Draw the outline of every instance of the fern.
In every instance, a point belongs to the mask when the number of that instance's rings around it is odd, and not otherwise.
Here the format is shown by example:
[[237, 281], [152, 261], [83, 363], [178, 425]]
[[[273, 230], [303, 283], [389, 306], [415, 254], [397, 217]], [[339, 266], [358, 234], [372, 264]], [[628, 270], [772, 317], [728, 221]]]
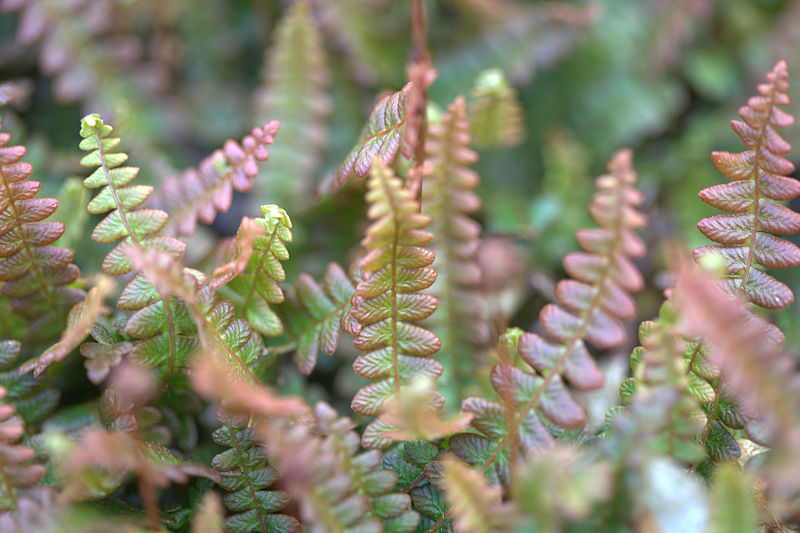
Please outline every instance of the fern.
[[507, 530], [512, 527], [515, 521], [516, 510], [513, 504], [508, 502], [502, 502], [502, 489], [498, 486], [489, 486], [485, 478], [477, 470], [471, 469], [455, 457], [449, 456], [443, 460], [444, 485], [447, 497], [451, 503], [454, 516], [454, 530], [459, 533], [489, 533], [495, 531]]
[[22, 419], [26, 425], [36, 424], [49, 415], [58, 405], [60, 394], [58, 390], [27, 374], [22, 374], [15, 368], [21, 347], [18, 341], [0, 341], [0, 384], [6, 392], [3, 401], [13, 406], [15, 411]]
[[412, 83], [407, 83], [401, 91], [383, 96], [375, 103], [355, 145], [338, 168], [336, 172], [325, 179], [320, 185], [319, 192], [334, 192], [345, 184], [351, 173], [360, 178], [367, 177], [375, 159], [379, 159], [386, 167], [392, 162], [399, 151], [409, 160], [413, 154], [413, 143], [406, 133], [407, 119], [407, 107], [412, 89]]
[[[651, 445], [661, 453], [669, 455], [679, 461], [697, 465], [704, 457], [704, 451], [695, 441], [703, 429], [696, 415], [700, 413], [697, 395], [702, 395], [702, 399], [706, 402], [713, 398], [713, 390], [707, 382], [696, 377], [695, 373], [687, 372], [687, 362], [682, 356], [685, 350], [681, 349], [678, 325], [679, 316], [671, 303], [665, 303], [661, 308], [658, 321], [642, 322], [639, 327], [639, 339], [642, 344], [631, 353], [631, 366], [635, 377], [627, 379], [621, 386], [622, 401], [658, 402], [666, 407], [666, 416], [658, 434], [661, 441]], [[693, 377], [698, 385], [692, 389], [689, 382]]]
[[292, 209], [302, 207], [306, 201], [303, 197], [304, 192], [312, 186], [314, 175], [318, 167], [323, 146], [328, 136], [326, 121], [332, 110], [332, 102], [326, 90], [330, 80], [330, 76], [320, 35], [308, 2], [302, 0], [291, 3], [276, 29], [275, 42], [268, 52], [268, 67], [263, 75], [264, 83], [263, 89], [255, 94], [255, 105], [257, 116], [275, 118], [281, 120], [283, 142], [271, 150], [270, 171], [262, 176], [262, 181], [257, 188], [269, 192], [271, 198]]
[[283, 302], [285, 296], [277, 283], [285, 281], [286, 274], [280, 262], [290, 258], [285, 244], [292, 241], [291, 221], [287, 213], [277, 205], [266, 205], [261, 207], [264, 217], [253, 221], [245, 219], [240, 226], [236, 242], [237, 250], [233, 262], [215, 270], [212, 283], [216, 287], [226, 284], [236, 296], [237, 312], [260, 334], [271, 337], [280, 335], [283, 331], [283, 324], [269, 305]]
[[302, 374], [310, 374], [315, 367], [319, 350], [331, 356], [335, 352], [339, 339], [339, 332], [344, 331], [348, 333], [358, 331], [358, 324], [350, 314], [352, 298], [357, 284], [353, 280], [359, 278], [355, 261], [349, 275], [337, 263], [330, 263], [326, 269], [321, 286], [309, 274], [301, 273], [295, 283], [294, 294], [299, 313], [290, 321], [293, 337], [297, 340], [293, 360]]
[[[371, 203], [367, 216], [374, 221], [361, 245], [369, 252], [361, 261], [362, 279], [356, 288], [351, 315], [362, 325], [353, 343], [357, 349], [366, 352], [358, 357], [353, 366], [358, 375], [378, 382], [363, 387], [353, 398], [352, 407], [356, 412], [368, 416], [375, 416], [390, 398], [398, 396], [402, 386], [419, 377], [437, 378], [442, 373], [442, 365], [430, 357], [440, 349], [441, 341], [433, 333], [409, 322], [427, 318], [437, 307], [437, 298], [419, 292], [433, 285], [437, 274], [431, 267], [435, 255], [424, 247], [433, 237], [424, 229], [431, 217], [417, 212], [417, 205], [399, 179], [376, 159], [370, 178], [367, 200]], [[364, 445], [385, 447], [389, 442], [377, 440], [378, 426], [373, 423], [364, 433]]]
[[545, 305], [540, 314], [541, 326], [550, 341], [534, 333], [525, 333], [519, 338], [517, 348], [522, 360], [539, 373], [530, 373], [503, 362], [496, 364], [491, 371], [492, 386], [514, 414], [505, 428], [504, 407], [478, 398], [468, 398], [463, 405], [463, 410], [475, 413], [474, 426], [488, 436], [496, 439], [502, 436], [484, 468], [498, 456], [506, 444], [517, 439], [524, 451], [550, 446], [552, 440], [534, 411], [538, 407], [547, 419], [560, 427], [571, 428], [579, 427], [587, 421], [583, 408], [573, 400], [562, 379], [562, 375], [578, 389], [593, 389], [601, 386], [604, 380], [602, 372], [596, 366], [583, 342], [584, 338], [599, 348], [605, 349], [620, 345], [625, 339], [625, 332], [617, 320], [630, 319], [635, 315], [635, 305], [629, 293], [641, 289], [643, 279], [629, 258], [644, 254], [644, 245], [633, 232], [645, 226], [646, 218], [634, 208], [644, 200], [641, 194], [634, 186], [637, 177], [631, 165], [632, 151], [623, 149], [614, 155], [609, 163], [610, 174], [599, 177], [596, 182], [597, 190], [588, 211], [600, 228], [579, 230], [575, 235], [584, 252], [568, 254], [564, 259], [565, 268], [575, 279], [562, 280], [556, 287], [556, 298], [564, 308], [554, 304]]
[[474, 87], [470, 94], [471, 98], [469, 109], [469, 131], [473, 138], [475, 146], [482, 147], [508, 147], [517, 145], [521, 142], [525, 134], [522, 118], [523, 112], [515, 90], [509, 83], [501, 70], [491, 69], [482, 72], [478, 77]]
[[[16, 411], [13, 406], [4, 399], [6, 392], [4, 388], [0, 393], [0, 439], [0, 451], [3, 459], [0, 463], [0, 513], [5, 514], [19, 510], [22, 498], [37, 498], [36, 489], [45, 474], [45, 469], [43, 465], [29, 462], [34, 458], [35, 453], [33, 449], [17, 442], [23, 436], [25, 429], [22, 420], [16, 416]], [[5, 357], [9, 345], [3, 342], [0, 346]]]
[[220, 409], [217, 419], [223, 426], [213, 432], [214, 441], [227, 449], [213, 457], [212, 467], [220, 473], [222, 479], [220, 484], [228, 493], [224, 498], [225, 506], [234, 514], [225, 520], [226, 531], [233, 533], [296, 531], [300, 526], [296, 519], [283, 514], [275, 514], [289, 504], [288, 494], [279, 490], [266, 490], [277, 478], [277, 471], [267, 465], [265, 456], [259, 445], [253, 428], [249, 426], [246, 417], [229, 415]]
[[443, 381], [453, 387], [456, 399], [462, 398], [460, 393], [473, 371], [480, 350], [488, 339], [488, 328], [482, 316], [482, 299], [479, 292], [481, 274], [475, 258], [481, 227], [468, 216], [479, 208], [480, 200], [474, 192], [479, 180], [478, 174], [467, 167], [478, 158], [468, 147], [469, 141], [464, 98], [458, 98], [449, 107], [440, 124], [431, 124], [427, 140], [429, 171], [423, 180], [422, 199], [422, 211], [432, 217], [430, 229], [434, 236], [431, 246], [436, 255], [434, 263], [438, 276], [432, 288], [440, 301], [439, 312], [431, 318], [435, 325], [434, 329], [442, 340], [443, 352], [448, 357]]
[[694, 253], [697, 259], [712, 253], [722, 258], [727, 269], [727, 277], [723, 284], [728, 292], [764, 308], [779, 309], [788, 305], [794, 300], [790, 289], [759, 268], [786, 268], [800, 264], [800, 247], [774, 236], [800, 232], [800, 214], [770, 200], [790, 200], [800, 194], [800, 182], [786, 176], [794, 170], [794, 165], [783, 157], [792, 147], [776, 132], [775, 127], [788, 127], [794, 123], [794, 118], [779, 107], [789, 104], [786, 63], [781, 60], [767, 76], [767, 83], [759, 85], [759, 95], [748, 99], [748, 105], [739, 109], [743, 121], [731, 121], [731, 127], [750, 149], [742, 153], [714, 152], [712, 157], [715, 167], [732, 182], [706, 188], [698, 194], [705, 202], [733, 214], [711, 216], [700, 221], [697, 226], [708, 238], [721, 244], [697, 248]]
[[380, 469], [382, 458], [380, 452], [374, 450], [358, 454], [360, 440], [358, 434], [352, 431], [352, 424], [347, 418], [337, 418], [336, 412], [325, 404], [318, 404], [315, 410], [316, 420], [313, 428], [300, 423], [287, 428], [276, 426], [268, 432], [267, 440], [270, 456], [275, 458], [278, 468], [285, 477], [287, 488], [299, 502], [303, 519], [309, 523], [312, 531], [388, 531], [407, 532], [414, 531], [419, 519], [418, 515], [409, 509], [410, 499], [406, 494], [391, 492], [398, 480], [392, 471]]
[[83, 297], [84, 292], [69, 286], [79, 277], [79, 270], [72, 262], [73, 254], [71, 250], [52, 245], [64, 232], [64, 223], [44, 221], [57, 209], [57, 200], [50, 198], [35, 198], [41, 183], [26, 179], [32, 174], [32, 165], [19, 161], [26, 153], [25, 146], [7, 146], [11, 135], [0, 131], [0, 259], [0, 283], [0, 294], [12, 300], [15, 311], [27, 317], [40, 319], [30, 332], [35, 332], [54, 318], [58, 322], [64, 317], [71, 306]]
[[222, 148], [201, 161], [197, 169], [191, 168], [187, 170], [179, 177], [170, 177], [165, 179], [152, 199], [151, 204], [164, 210], [170, 214], [171, 222], [166, 232], [186, 237], [193, 234], [198, 220], [205, 224], [211, 224], [214, 220], [217, 212], [224, 212], [230, 208], [233, 191], [245, 192], [250, 190], [254, 180], [258, 174], [258, 161], [265, 161], [270, 157], [266, 147], [273, 143], [280, 127], [279, 121], [272, 121], [251, 130], [251, 134], [244, 137], [241, 144], [229, 139]]

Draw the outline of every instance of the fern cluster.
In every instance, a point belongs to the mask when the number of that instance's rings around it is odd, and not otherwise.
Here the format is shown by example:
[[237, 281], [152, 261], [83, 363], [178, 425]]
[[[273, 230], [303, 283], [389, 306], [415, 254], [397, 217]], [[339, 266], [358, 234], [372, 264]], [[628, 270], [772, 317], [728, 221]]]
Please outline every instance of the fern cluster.
[[[247, 96], [234, 80], [212, 106], [193, 107], [200, 90], [174, 95], [158, 120], [101, 73], [112, 70], [111, 51], [78, 52], [101, 34], [121, 43], [128, 31], [147, 26], [146, 39], [176, 45], [151, 44], [144, 54], [165, 77], [196, 83], [241, 52], [204, 39], [227, 21], [212, 1], [201, 15], [193, 5], [140, 2], [0, 0], [2, 10], [19, 12], [17, 40], [28, 45], [42, 40], [41, 58], [58, 94], [92, 104], [109, 99], [116, 131], [97, 112], [85, 115], [68, 158], [28, 139], [45, 175], [85, 166], [84, 179], [69, 178], [51, 199], [49, 183], [33, 182], [25, 148], [0, 133], [0, 531], [174, 531], [186, 533], [571, 531], [681, 533], [800, 531], [800, 404], [793, 329], [791, 280], [768, 271], [800, 265], [800, 248], [783, 237], [800, 231], [800, 216], [787, 203], [800, 196], [788, 141], [777, 130], [791, 126], [788, 65], [780, 60], [730, 125], [748, 149], [742, 153], [712, 152], [711, 163], [730, 181], [700, 190], [700, 200], [725, 212], [700, 219], [698, 227], [714, 244], [659, 255], [667, 213], [655, 173], [671, 169], [671, 159], [656, 167], [646, 138], [636, 160], [646, 186], [641, 188], [630, 147], [614, 151], [587, 208], [595, 227], [579, 229], [568, 253], [550, 257], [541, 232], [569, 233], [556, 226], [563, 206], [578, 209], [567, 185], [531, 203], [523, 194], [529, 187], [502, 172], [538, 172], [538, 151], [531, 148], [554, 122], [547, 113], [526, 135], [527, 105], [553, 96], [521, 86], [536, 69], [552, 63], [597, 19], [595, 9], [548, 1], [534, 6], [472, 0], [402, 6], [384, 2], [296, 0], [284, 7], [253, 3], [258, 20], [275, 20], [260, 87]], [[468, 24], [487, 46], [478, 62], [468, 41], [454, 40], [448, 52], [431, 54], [442, 38], [428, 27], [431, 16], [441, 24]], [[385, 17], [408, 23], [413, 42], [404, 77], [380, 42], [395, 39]], [[202, 36], [209, 64], [184, 63], [175, 28], [188, 25]], [[246, 128], [242, 142], [229, 140], [192, 168], [176, 173], [172, 164]], [[710, 92], [700, 59], [684, 73], [694, 96]], [[0, 84], [0, 105], [22, 105], [26, 82]], [[564, 130], [563, 159], [576, 157], [586, 139]], [[232, 119], [237, 108], [252, 105], [260, 128]], [[569, 184], [584, 178], [585, 160], [569, 168]], [[5, 125], [18, 129], [27, 114], [13, 109]], [[96, 26], [74, 34], [96, 8]], [[580, 107], [563, 127], [588, 120]], [[394, 88], [372, 99], [377, 82]], [[617, 364], [630, 352], [628, 375]], [[81, 13], [79, 20], [57, 22], [68, 13]], [[637, 323], [640, 309], [657, 317]], [[627, 83], [607, 64], [615, 83]]]

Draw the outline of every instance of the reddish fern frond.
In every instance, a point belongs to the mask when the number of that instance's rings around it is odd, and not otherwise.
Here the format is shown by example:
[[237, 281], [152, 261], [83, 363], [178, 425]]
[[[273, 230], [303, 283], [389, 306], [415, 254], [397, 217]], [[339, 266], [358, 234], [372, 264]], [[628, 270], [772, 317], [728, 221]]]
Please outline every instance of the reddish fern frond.
[[[625, 340], [625, 331], [618, 321], [634, 318], [635, 304], [629, 293], [639, 290], [643, 283], [641, 275], [630, 260], [645, 253], [644, 245], [634, 232], [646, 225], [646, 217], [635, 208], [643, 202], [643, 195], [634, 186], [637, 178], [632, 165], [632, 150], [626, 149], [615, 153], [608, 165], [610, 173], [596, 179], [597, 190], [588, 209], [599, 228], [578, 230], [575, 237], [584, 252], [569, 253], [564, 259], [565, 270], [574, 278], [560, 281], [556, 288], [556, 297], [560, 305], [548, 304], [541, 310], [540, 319], [546, 338], [534, 333], [524, 333], [518, 341], [519, 356], [537, 372], [531, 374], [504, 362], [496, 364], [491, 372], [492, 385], [498, 393], [516, 412], [500, 443], [494, 450], [492, 461], [525, 424], [531, 424], [533, 439], [527, 439], [531, 444], [548, 446], [548, 439], [542, 439], [541, 423], [533, 410], [538, 407], [546, 418], [560, 427], [573, 428], [582, 426], [587, 419], [583, 408], [573, 399], [565, 385], [562, 376], [578, 389], [595, 389], [603, 384], [604, 376], [596, 365], [584, 343], [584, 338], [601, 350], [621, 345]], [[474, 406], [482, 404], [480, 399], [467, 398], [463, 410], [476, 412], [476, 423], [485, 418]]]
[[4, 399], [6, 394], [5, 388], [0, 387], [0, 455], [2, 459], [0, 466], [0, 513], [12, 511], [17, 511], [20, 497], [24, 496], [25, 490], [35, 488], [45, 475], [45, 467], [41, 464], [29, 462], [34, 458], [35, 453], [33, 449], [18, 442], [25, 432], [24, 423], [16, 414], [14, 407]]
[[[378, 382], [363, 387], [354, 397], [351, 408], [367, 417], [377, 415], [387, 400], [398, 395], [402, 386], [420, 376], [435, 380], [442, 373], [443, 365], [429, 356], [439, 351], [441, 340], [429, 331], [411, 323], [428, 317], [436, 308], [438, 302], [433, 296], [419, 292], [433, 285], [437, 274], [431, 267], [435, 254], [424, 247], [432, 240], [433, 235], [422, 229], [429, 224], [430, 216], [418, 212], [417, 203], [399, 179], [376, 158], [373, 164], [366, 198], [369, 203], [368, 217], [374, 221], [361, 244], [369, 252], [361, 260], [362, 279], [356, 288], [351, 314], [361, 325], [353, 345], [365, 352], [354, 363], [355, 372], [364, 377]], [[365, 445], [373, 432], [369, 427], [365, 433]]]
[[784, 61], [779, 61], [767, 76], [767, 82], [758, 86], [759, 95], [749, 98], [747, 105], [738, 109], [742, 121], [731, 120], [731, 127], [750, 150], [740, 153], [712, 152], [712, 160], [719, 171], [732, 181], [704, 189], [698, 195], [706, 203], [732, 214], [717, 215], [701, 220], [697, 226], [705, 236], [720, 244], [697, 248], [694, 253], [696, 259], [713, 253], [724, 260], [727, 270], [727, 276], [722, 285], [729, 293], [764, 308], [781, 309], [793, 301], [793, 291], [761, 269], [792, 267], [800, 263], [800, 248], [776, 236], [800, 232], [800, 215], [775, 201], [791, 200], [800, 194], [800, 182], [787, 176], [794, 170], [794, 165], [784, 157], [792, 148], [775, 129], [791, 126], [795, 119], [779, 107], [790, 104], [787, 66]]
[[267, 147], [273, 143], [280, 127], [280, 122], [274, 120], [252, 130], [250, 135], [245, 136], [240, 144], [230, 139], [226, 141], [222, 149], [216, 151], [200, 162], [197, 169], [191, 168], [187, 170], [179, 177], [171, 177], [164, 180], [161, 186], [151, 200], [151, 204], [169, 213], [170, 223], [165, 232], [188, 237], [194, 233], [198, 220], [205, 224], [213, 223], [217, 212], [225, 212], [230, 208], [233, 191], [244, 192], [249, 191], [258, 172], [258, 162], [267, 160], [269, 156]]
[[456, 397], [460, 400], [459, 392], [471, 373], [478, 356], [477, 351], [487, 343], [489, 330], [482, 316], [482, 299], [480, 295], [481, 273], [475, 259], [481, 230], [480, 224], [468, 217], [480, 207], [480, 200], [474, 191], [479, 182], [479, 175], [468, 167], [477, 160], [477, 155], [469, 149], [470, 135], [468, 129], [465, 100], [460, 96], [448, 108], [440, 123], [430, 125], [427, 141], [428, 163], [422, 189], [422, 212], [431, 216], [431, 232], [435, 236], [430, 246], [437, 256], [433, 264], [438, 276], [431, 290], [440, 298], [439, 312], [431, 318], [434, 330], [442, 340], [443, 352], [448, 357], [443, 380], [454, 388]]
[[73, 254], [71, 250], [51, 245], [64, 233], [64, 223], [44, 221], [57, 209], [57, 200], [50, 198], [35, 198], [40, 188], [40, 182], [26, 179], [32, 174], [32, 165], [19, 161], [26, 153], [25, 146], [7, 146], [11, 136], [7, 133], [0, 131], [0, 260], [0, 293], [11, 300], [16, 312], [31, 318], [50, 316], [54, 313], [65, 315], [71, 306], [83, 297], [83, 291], [68, 286], [79, 277], [79, 270], [72, 262]]
[[356, 144], [334, 174], [327, 177], [320, 185], [319, 193], [331, 193], [343, 186], [351, 174], [364, 179], [369, 173], [375, 159], [379, 159], [386, 167], [392, 162], [400, 149], [408, 160], [413, 156], [413, 140], [406, 134], [407, 118], [407, 108], [413, 84], [409, 82], [399, 92], [388, 94], [379, 99], [373, 108]]
[[314, 175], [318, 168], [323, 147], [328, 136], [327, 120], [333, 109], [333, 103], [327, 91], [330, 78], [321, 36], [308, 1], [302, 0], [291, 3], [275, 29], [275, 42], [267, 53], [268, 67], [263, 76], [265, 85], [255, 96], [255, 108], [258, 119], [269, 117], [281, 120], [282, 141], [271, 150], [269, 171], [260, 176], [257, 187], [277, 203], [292, 211], [308, 202], [305, 194], [312, 186]]

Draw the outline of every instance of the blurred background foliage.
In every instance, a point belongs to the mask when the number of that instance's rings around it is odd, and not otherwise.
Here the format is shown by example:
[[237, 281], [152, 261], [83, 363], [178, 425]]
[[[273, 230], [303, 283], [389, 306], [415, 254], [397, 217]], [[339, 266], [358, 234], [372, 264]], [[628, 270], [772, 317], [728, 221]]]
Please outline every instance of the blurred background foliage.
[[[272, 155], [250, 196], [238, 195], [233, 210], [193, 237], [188, 254], [210, 271], [216, 262], [215, 235], [233, 235], [242, 215], [257, 216], [260, 204], [279, 203], [293, 219], [295, 240], [287, 266], [289, 282], [305, 271], [318, 279], [331, 259], [347, 264], [364, 231], [363, 183], [318, 199], [314, 185], [336, 168], [355, 141], [377, 94], [402, 88], [411, 46], [407, 3], [400, 0], [308, 0], [289, 17], [289, 1], [255, 0], [0, 0], [0, 81], [18, 81], [25, 95], [3, 111], [4, 130], [12, 133], [13, 143], [25, 143], [44, 194], [62, 198], [57, 216], [69, 222], [64, 244], [75, 247], [78, 266], [93, 272], [105, 251], [87, 238], [92, 219], [79, 213], [87, 198], [70, 176], [80, 174], [77, 129], [82, 114], [99, 111], [115, 127], [134, 163], [142, 168], [140, 180], [154, 184], [194, 164], [229, 138], [241, 138], [251, 127], [274, 117], [284, 121]], [[595, 0], [591, 2], [545, 2], [501, 0], [430, 0], [426, 2], [429, 47], [438, 76], [429, 90], [431, 120], [457, 95], [465, 95], [471, 107], [480, 99], [482, 83], [501, 83], [519, 99], [521, 121], [511, 139], [488, 141], [477, 147], [483, 204], [478, 216], [485, 229], [487, 262], [506, 258], [507, 273], [497, 287], [499, 304], [512, 324], [531, 330], [542, 303], [551, 299], [554, 282], [562, 276], [561, 258], [575, 247], [573, 232], [590, 223], [586, 209], [594, 176], [599, 175], [613, 150], [631, 145], [652, 221], [645, 235], [651, 254], [640, 266], [651, 281], [649, 292], [639, 296], [641, 319], [655, 316], [665, 286], [663, 248], [675, 238], [692, 248], [706, 243], [694, 224], [715, 211], [698, 200], [696, 191], [723, 180], [708, 158], [711, 150], [741, 150], [741, 143], [726, 124], [779, 57], [788, 60], [795, 95], [800, 91], [800, 2], [788, 0]], [[800, 342], [796, 305], [778, 317], [791, 347]], [[785, 132], [788, 142], [800, 147], [800, 127]], [[323, 357], [318, 372], [335, 372], [336, 362]], [[797, 292], [800, 272], [780, 277]]]

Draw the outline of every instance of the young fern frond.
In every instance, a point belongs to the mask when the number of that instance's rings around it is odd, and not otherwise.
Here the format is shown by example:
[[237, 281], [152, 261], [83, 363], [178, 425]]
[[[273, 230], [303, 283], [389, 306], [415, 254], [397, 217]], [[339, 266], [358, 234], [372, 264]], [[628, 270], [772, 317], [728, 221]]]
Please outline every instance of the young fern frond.
[[516, 91], [509, 83], [502, 71], [498, 69], [489, 69], [480, 74], [473, 89], [470, 94], [469, 119], [469, 131], [476, 147], [508, 147], [518, 145], [525, 136], [523, 113]]
[[[32, 165], [19, 160], [27, 153], [24, 146], [7, 146], [11, 135], [0, 131], [0, 260], [0, 293], [11, 300], [15, 311], [28, 318], [42, 318], [38, 323], [47, 325], [48, 317], [57, 317], [56, 323], [60, 324], [70, 307], [82, 298], [84, 292], [68, 286], [79, 277], [79, 269], [72, 263], [73, 251], [52, 245], [65, 231], [64, 223], [44, 221], [57, 209], [57, 200], [50, 198], [34, 198], [40, 188], [40, 182], [26, 179], [32, 174]], [[36, 332], [39, 328], [33, 325], [30, 332]]]
[[213, 433], [213, 441], [227, 449], [214, 457], [211, 464], [221, 477], [220, 486], [228, 492], [223, 499], [225, 505], [233, 514], [225, 520], [226, 531], [230, 533], [258, 533], [299, 531], [300, 526], [296, 519], [286, 515], [277, 513], [289, 503], [288, 495], [284, 491], [267, 489], [278, 479], [277, 471], [267, 465], [267, 460], [253, 428], [248, 423], [247, 417], [227, 414], [221, 409], [216, 417], [222, 426]]
[[194, 233], [198, 220], [205, 224], [211, 224], [214, 220], [217, 212], [226, 212], [231, 206], [233, 191], [245, 192], [250, 190], [254, 180], [258, 174], [258, 161], [265, 161], [270, 157], [266, 147], [274, 143], [274, 136], [279, 132], [280, 122], [274, 120], [254, 129], [243, 138], [241, 144], [229, 139], [225, 143], [222, 149], [216, 151], [201, 161], [197, 168], [186, 169], [180, 177], [172, 177], [165, 179], [151, 200], [151, 204], [168, 212], [171, 218], [165, 233], [188, 237]]
[[330, 406], [320, 403], [315, 408], [316, 421], [313, 427], [300, 423], [287, 428], [279, 425], [270, 427], [266, 440], [270, 454], [275, 460], [289, 491], [297, 500], [300, 505], [302, 517], [311, 527], [311, 531], [387, 531], [410, 532], [415, 530], [420, 517], [409, 509], [410, 499], [407, 494], [392, 492], [398, 480], [393, 471], [381, 469], [382, 455], [376, 449], [358, 454], [360, 439], [349, 419], [339, 418]]
[[712, 253], [722, 258], [727, 270], [727, 276], [722, 285], [729, 293], [763, 308], [780, 309], [793, 302], [793, 291], [761, 269], [787, 268], [800, 264], [800, 247], [775, 236], [800, 232], [800, 215], [788, 208], [774, 202], [790, 200], [800, 195], [800, 181], [787, 176], [794, 170], [794, 165], [784, 157], [792, 148], [775, 129], [791, 126], [795, 119], [778, 107], [789, 105], [791, 100], [786, 93], [789, 87], [786, 62], [780, 61], [767, 76], [767, 83], [758, 85], [759, 95], [750, 98], [747, 104], [738, 110], [743, 121], [731, 120], [731, 127], [750, 150], [740, 153], [712, 152], [712, 160], [719, 171], [732, 181], [704, 189], [698, 195], [706, 203], [732, 214], [717, 215], [701, 220], [697, 226], [705, 236], [720, 244], [697, 248], [693, 253], [697, 259]]
[[[82, 158], [81, 165], [97, 169], [83, 183], [89, 189], [103, 188], [89, 203], [86, 209], [93, 214], [110, 213], [96, 226], [92, 234], [92, 239], [99, 243], [110, 244], [123, 239], [103, 260], [101, 271], [113, 275], [124, 275], [132, 271], [132, 265], [128, 251], [132, 248], [142, 251], [150, 249], [162, 251], [180, 259], [185, 249], [185, 244], [178, 239], [154, 236], [165, 226], [169, 214], [159, 209], [136, 209], [146, 201], [153, 191], [151, 186], [130, 184], [138, 174], [138, 167], [121, 166], [128, 158], [127, 154], [112, 151], [120, 142], [119, 138], [110, 137], [112, 126], [104, 124], [98, 114], [90, 114], [82, 119], [80, 133], [83, 138], [79, 146], [82, 150], [91, 152]], [[160, 334], [167, 328], [168, 376], [172, 373], [176, 356], [176, 328], [171, 306], [165, 295], [160, 294], [156, 286], [139, 273], [125, 287], [117, 303], [120, 308], [137, 312], [128, 320], [125, 330], [128, 334], [139, 339], [149, 339]]]
[[335, 173], [327, 177], [320, 185], [319, 193], [332, 193], [344, 185], [351, 174], [363, 179], [369, 174], [375, 160], [379, 159], [385, 166], [389, 166], [400, 149], [407, 160], [413, 156], [413, 142], [406, 133], [407, 119], [407, 108], [412, 88], [410, 81], [399, 92], [388, 94], [379, 99], [373, 107], [356, 144], [348, 154]]
[[291, 221], [286, 211], [275, 205], [266, 205], [261, 207], [264, 217], [254, 220], [245, 218], [240, 226], [236, 242], [237, 251], [233, 261], [214, 271], [212, 283], [216, 288], [226, 284], [237, 296], [235, 303], [239, 314], [260, 334], [270, 337], [279, 336], [283, 331], [283, 325], [280, 319], [270, 307], [270, 304], [278, 304], [284, 301], [284, 295], [278, 283], [285, 281], [286, 275], [281, 263], [289, 258], [285, 243], [292, 241]]
[[[679, 316], [671, 301], [662, 305], [658, 320], [641, 322], [638, 331], [641, 345], [634, 349], [630, 357], [634, 377], [626, 380], [621, 387], [622, 401], [657, 402], [664, 404], [666, 416], [656, 434], [659, 441], [652, 446], [659, 452], [670, 456], [681, 462], [696, 464], [704, 459], [704, 450], [695, 442], [702, 429], [702, 424], [697, 416], [701, 411], [696, 395], [702, 395], [706, 402], [713, 398], [713, 390], [707, 382], [698, 378], [691, 372], [687, 374], [687, 362], [682, 356], [684, 352], [678, 326]], [[695, 387], [691, 389], [690, 382], [693, 378]]]
[[472, 374], [480, 348], [484, 347], [488, 339], [489, 330], [482, 316], [482, 300], [480, 293], [481, 274], [475, 258], [481, 230], [480, 225], [468, 216], [480, 207], [480, 200], [474, 191], [480, 181], [477, 173], [467, 167], [478, 159], [476, 154], [468, 148], [470, 137], [467, 123], [465, 100], [460, 96], [449, 107], [440, 124], [431, 124], [426, 142], [429, 166], [424, 177], [422, 192], [422, 212], [431, 216], [430, 230], [434, 237], [430, 247], [437, 254], [433, 264], [438, 276], [431, 290], [440, 300], [438, 313], [431, 318], [433, 329], [442, 340], [443, 352], [448, 358], [443, 379], [445, 386], [452, 386], [456, 399], [461, 400], [460, 391]]
[[321, 36], [317, 27], [308, 0], [299, 0], [290, 5], [275, 30], [275, 42], [268, 52], [268, 67], [264, 75], [264, 87], [255, 96], [255, 107], [257, 118], [267, 117], [279, 119], [281, 123], [283, 141], [271, 149], [269, 172], [263, 175], [257, 188], [269, 193], [270, 198], [292, 210], [305, 204], [308, 200], [303, 198], [304, 192], [310, 189], [328, 133], [326, 123], [332, 109], [332, 102], [327, 90], [330, 78]]
[[334, 353], [338, 344], [340, 331], [349, 333], [358, 331], [359, 326], [350, 313], [356, 283], [352, 280], [360, 278], [355, 262], [350, 275], [337, 263], [330, 263], [326, 269], [321, 286], [309, 274], [301, 273], [295, 283], [294, 292], [298, 307], [302, 308], [304, 317], [309, 317], [310, 321], [296, 318], [290, 322], [290, 330], [297, 343], [294, 354], [295, 364], [301, 373], [310, 374], [315, 367], [319, 351], [330, 355]]
[[[438, 302], [433, 296], [419, 292], [433, 285], [437, 274], [431, 267], [435, 255], [425, 247], [434, 236], [422, 229], [429, 224], [430, 216], [418, 212], [417, 205], [410, 193], [392, 171], [376, 159], [370, 176], [367, 200], [370, 204], [368, 216], [373, 222], [361, 244], [369, 252], [361, 260], [362, 279], [356, 288], [351, 314], [361, 326], [354, 341], [355, 347], [365, 353], [357, 358], [353, 366], [357, 374], [377, 382], [359, 389], [352, 402], [352, 409], [366, 416], [376, 416], [389, 399], [399, 395], [401, 387], [420, 376], [435, 380], [442, 373], [443, 365], [430, 357], [440, 349], [441, 341], [435, 334], [410, 322], [427, 318], [436, 308]], [[365, 445], [377, 445], [374, 422], [364, 433]], [[381, 446], [387, 446], [389, 441], [381, 441]]]
[[561, 305], [547, 304], [540, 313], [541, 324], [547, 339], [534, 333], [522, 333], [517, 346], [520, 357], [536, 372], [530, 373], [503, 362], [496, 364], [491, 371], [492, 386], [515, 412], [509, 425], [503, 429], [504, 407], [478, 398], [468, 398], [463, 405], [463, 410], [476, 413], [472, 424], [490, 437], [504, 435], [489, 458], [492, 462], [508, 443], [519, 437], [523, 451], [550, 446], [552, 441], [534, 409], [538, 408], [550, 422], [564, 428], [581, 427], [587, 419], [584, 410], [571, 396], [563, 381], [562, 376], [578, 389], [592, 390], [601, 386], [604, 379], [584, 343], [584, 338], [600, 349], [612, 348], [624, 342], [626, 334], [619, 321], [635, 316], [635, 304], [629, 293], [639, 290], [643, 283], [641, 275], [630, 260], [645, 253], [644, 243], [633, 233], [646, 224], [646, 217], [635, 208], [643, 202], [643, 195], [634, 187], [636, 175], [632, 166], [632, 152], [626, 149], [616, 152], [608, 164], [610, 173], [596, 179], [597, 190], [588, 209], [598, 228], [578, 230], [575, 237], [584, 252], [569, 253], [564, 259], [564, 267], [573, 278], [560, 281], [556, 287], [556, 298]]

